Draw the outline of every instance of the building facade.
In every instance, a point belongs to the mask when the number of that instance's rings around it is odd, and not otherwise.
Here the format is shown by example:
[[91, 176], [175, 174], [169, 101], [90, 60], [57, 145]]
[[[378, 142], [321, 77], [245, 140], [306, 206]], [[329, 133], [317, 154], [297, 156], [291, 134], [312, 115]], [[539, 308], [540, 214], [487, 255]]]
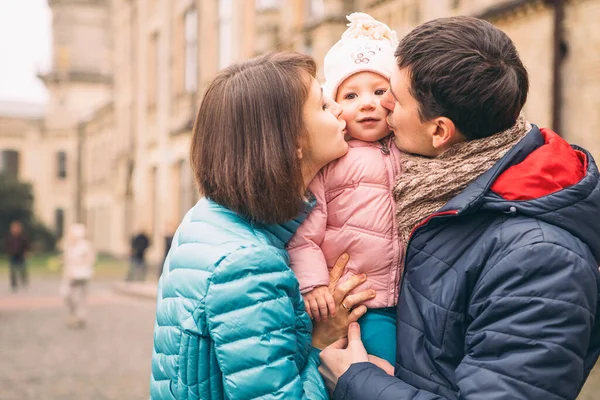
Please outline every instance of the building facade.
[[319, 65], [319, 78], [324, 56], [346, 28], [345, 16], [355, 11], [366, 12], [388, 24], [401, 37], [422, 22], [443, 16], [470, 15], [486, 19], [501, 28], [513, 39], [529, 72], [531, 85], [525, 113], [537, 125], [554, 128], [568, 140], [587, 148], [600, 160], [600, 112], [600, 29], [594, 17], [600, 14], [600, 0], [245, 0], [52, 0], [54, 55], [52, 70], [41, 75], [51, 94], [44, 119], [26, 120], [18, 132], [28, 132], [18, 146], [6, 135], [0, 118], [0, 149], [29, 149], [33, 139], [41, 142], [35, 162], [20, 160], [29, 166], [23, 169], [23, 178], [34, 181], [37, 211], [44, 222], [55, 228], [62, 212], [63, 225], [77, 220], [87, 223], [96, 247], [101, 251], [121, 256], [128, 255], [130, 236], [144, 230], [152, 239], [150, 259], [157, 264], [164, 255], [164, 236], [170, 234], [198, 197], [189, 165], [188, 149], [195, 115], [204, 91], [217, 72], [227, 65], [272, 50], [296, 50], [312, 55]]

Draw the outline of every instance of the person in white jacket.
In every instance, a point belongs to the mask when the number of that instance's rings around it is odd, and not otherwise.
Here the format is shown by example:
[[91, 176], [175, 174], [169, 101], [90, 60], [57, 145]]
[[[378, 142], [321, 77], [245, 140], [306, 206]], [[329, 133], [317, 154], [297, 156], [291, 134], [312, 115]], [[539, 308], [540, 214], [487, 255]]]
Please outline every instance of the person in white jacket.
[[90, 242], [86, 238], [86, 229], [84, 225], [80, 224], [73, 224], [70, 229], [64, 245], [63, 262], [63, 290], [69, 314], [68, 325], [71, 328], [81, 328], [85, 326], [85, 300], [88, 283], [93, 274], [93, 269], [96, 258], [95, 252]]

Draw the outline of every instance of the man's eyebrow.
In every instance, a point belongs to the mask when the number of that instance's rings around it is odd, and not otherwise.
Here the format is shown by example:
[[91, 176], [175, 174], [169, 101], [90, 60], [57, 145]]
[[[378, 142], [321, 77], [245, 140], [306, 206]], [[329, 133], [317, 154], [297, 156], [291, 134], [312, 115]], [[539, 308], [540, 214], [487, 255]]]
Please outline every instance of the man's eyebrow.
[[323, 99], [323, 89], [321, 86], [321, 90], [319, 103], [322, 103]]

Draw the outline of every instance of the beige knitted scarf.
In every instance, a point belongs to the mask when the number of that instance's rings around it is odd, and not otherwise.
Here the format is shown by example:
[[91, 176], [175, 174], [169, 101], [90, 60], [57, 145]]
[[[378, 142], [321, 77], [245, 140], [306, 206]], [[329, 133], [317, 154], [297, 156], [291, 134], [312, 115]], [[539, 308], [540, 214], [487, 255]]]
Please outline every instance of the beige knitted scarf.
[[413, 228], [424, 219], [438, 210], [490, 168], [526, 135], [531, 126], [521, 113], [515, 125], [507, 130], [485, 138], [463, 142], [454, 145], [435, 158], [429, 158], [408, 154], [403, 154], [401, 162], [401, 173], [396, 182], [393, 192], [397, 206], [396, 217], [400, 237], [405, 246]]

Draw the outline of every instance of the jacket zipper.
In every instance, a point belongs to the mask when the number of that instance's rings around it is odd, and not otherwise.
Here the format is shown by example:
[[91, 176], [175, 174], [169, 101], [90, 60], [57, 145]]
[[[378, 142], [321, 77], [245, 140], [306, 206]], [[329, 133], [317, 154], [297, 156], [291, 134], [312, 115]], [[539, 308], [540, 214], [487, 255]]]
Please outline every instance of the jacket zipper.
[[380, 139], [379, 141], [381, 145], [381, 149], [380, 147], [381, 152], [385, 155], [390, 155], [390, 152], [389, 147], [386, 141], [387, 138], [383, 138], [385, 139]]
[[[392, 215], [392, 244], [394, 252], [394, 267], [391, 271], [391, 276], [389, 282], [388, 293], [390, 293], [386, 306], [392, 306], [395, 302], [398, 296], [400, 274], [398, 273], [399, 261], [402, 255], [398, 239], [397, 227], [395, 219], [395, 215]], [[380, 141], [381, 147], [380, 149], [385, 158], [384, 159], [388, 167], [391, 167], [391, 171], [388, 169], [390, 183], [389, 186], [389, 191], [390, 201], [394, 204], [393, 188], [397, 172], [396, 169], [396, 159], [391, 153], [390, 146], [389, 144], [393, 136], [378, 140]]]

